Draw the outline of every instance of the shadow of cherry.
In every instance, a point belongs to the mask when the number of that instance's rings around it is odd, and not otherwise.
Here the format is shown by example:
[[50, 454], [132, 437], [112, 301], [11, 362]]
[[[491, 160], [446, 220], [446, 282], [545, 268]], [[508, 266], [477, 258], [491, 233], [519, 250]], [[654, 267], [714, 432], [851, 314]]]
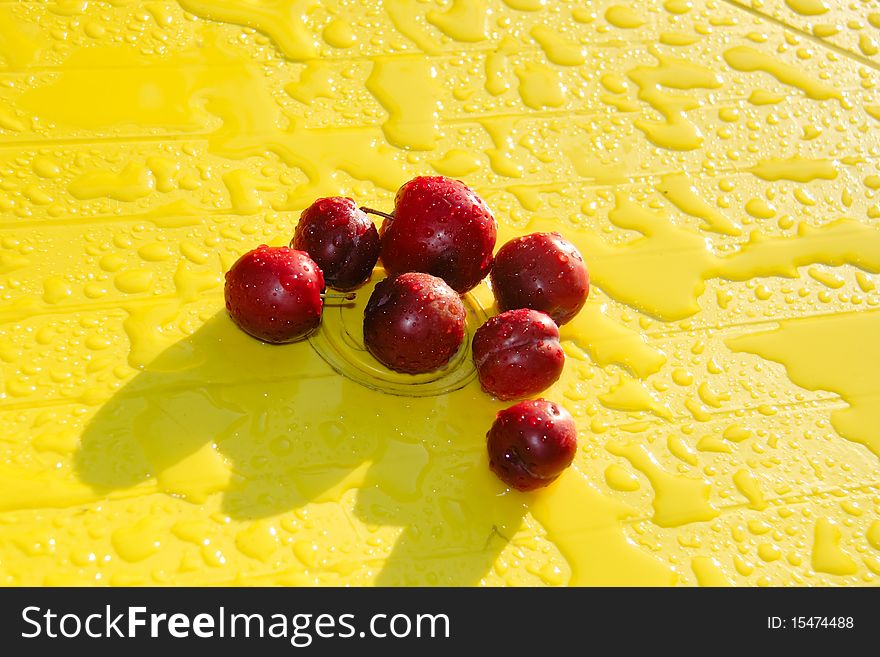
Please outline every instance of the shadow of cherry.
[[[333, 371], [306, 342], [280, 346], [266, 345], [242, 333], [221, 311], [190, 336], [167, 348], [102, 406], [86, 426], [74, 461], [78, 477], [101, 494], [151, 483], [161, 491], [200, 504], [216, 493], [222, 495], [222, 510], [237, 521], [272, 517], [317, 502], [339, 502], [353, 490], [349, 513], [368, 526], [401, 528], [389, 557], [380, 560], [377, 584], [474, 584], [487, 573], [526, 513], [525, 496], [507, 492], [488, 469], [484, 435], [500, 405], [481, 392], [476, 381], [455, 392], [435, 397], [413, 398], [389, 395], [365, 388]], [[366, 549], [348, 557], [362, 565], [374, 558]]]

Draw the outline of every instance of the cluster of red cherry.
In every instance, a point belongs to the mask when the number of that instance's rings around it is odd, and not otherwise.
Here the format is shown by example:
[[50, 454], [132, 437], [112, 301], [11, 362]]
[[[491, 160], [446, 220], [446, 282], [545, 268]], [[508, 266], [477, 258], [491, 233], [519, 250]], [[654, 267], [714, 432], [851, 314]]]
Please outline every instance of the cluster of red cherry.
[[[226, 274], [225, 296], [228, 313], [240, 328], [257, 338], [274, 344], [301, 340], [320, 326], [325, 285], [347, 294], [368, 281], [380, 257], [388, 277], [376, 285], [364, 311], [364, 345], [379, 362], [396, 371], [413, 375], [433, 371], [445, 366], [459, 350], [465, 337], [466, 310], [460, 297], [489, 275], [500, 314], [490, 319], [474, 333], [472, 355], [482, 388], [501, 400], [532, 397], [557, 381], [565, 364], [557, 326], [570, 321], [584, 305], [589, 291], [589, 278], [581, 253], [558, 233], [534, 233], [506, 242], [493, 258], [498, 224], [484, 201], [462, 182], [443, 177], [417, 177], [399, 188], [392, 214], [357, 206], [351, 198], [320, 198], [302, 213], [290, 247], [261, 246], [241, 257]], [[555, 403], [540, 399], [522, 401], [500, 412], [487, 435], [490, 467], [505, 483], [519, 490], [531, 490], [550, 484], [574, 459], [578, 434], [570, 413]], [[368, 214], [384, 217], [378, 232]]]

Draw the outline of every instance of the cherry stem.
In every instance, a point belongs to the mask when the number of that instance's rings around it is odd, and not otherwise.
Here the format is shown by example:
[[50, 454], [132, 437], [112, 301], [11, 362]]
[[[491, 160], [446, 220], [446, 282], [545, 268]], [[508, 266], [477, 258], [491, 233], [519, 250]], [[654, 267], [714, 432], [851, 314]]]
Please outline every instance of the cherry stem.
[[347, 293], [323, 293], [319, 296], [323, 299], [342, 299], [351, 301], [356, 299], [356, 292], [349, 292]]
[[373, 214], [388, 219], [392, 220], [394, 219], [393, 215], [377, 210], [363, 206], [358, 209], [364, 212], [369, 214]]

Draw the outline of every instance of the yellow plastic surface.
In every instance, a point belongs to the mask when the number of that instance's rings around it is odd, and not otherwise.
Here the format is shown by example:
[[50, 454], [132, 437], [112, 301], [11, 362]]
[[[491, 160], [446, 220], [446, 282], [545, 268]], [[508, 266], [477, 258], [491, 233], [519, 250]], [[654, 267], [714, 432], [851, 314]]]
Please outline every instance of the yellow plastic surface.
[[[880, 3], [873, 0], [672, 0], [647, 2], [526, 0], [183, 0], [0, 2], [0, 582], [9, 585], [103, 584], [852, 585], [876, 583], [880, 570], [880, 138]], [[485, 434], [500, 407], [473, 382], [452, 393], [417, 398], [382, 394], [337, 374], [307, 342], [277, 348], [238, 332], [223, 309], [222, 274], [240, 254], [260, 243], [287, 244], [301, 210], [319, 196], [342, 194], [390, 211], [395, 190], [413, 175], [438, 173], [463, 179], [485, 197], [501, 223], [500, 241], [530, 230], [559, 230], [579, 246], [595, 283], [583, 313], [563, 330], [567, 362], [562, 379], [545, 394], [569, 408], [581, 429], [575, 465], [551, 487], [528, 495], [508, 491], [487, 468]], [[485, 284], [473, 298], [492, 302]]]

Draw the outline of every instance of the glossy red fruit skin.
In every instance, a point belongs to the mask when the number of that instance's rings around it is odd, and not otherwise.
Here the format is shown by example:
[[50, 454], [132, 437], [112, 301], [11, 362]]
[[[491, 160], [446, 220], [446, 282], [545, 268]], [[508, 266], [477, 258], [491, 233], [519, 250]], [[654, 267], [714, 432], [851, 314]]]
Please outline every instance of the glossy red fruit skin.
[[315, 262], [304, 252], [284, 247], [261, 246], [243, 255], [226, 273], [225, 288], [226, 307], [232, 319], [242, 330], [263, 341], [276, 344], [293, 342], [304, 338], [316, 329], [320, 323], [323, 303], [321, 296], [324, 286], [323, 274]]
[[511, 400], [534, 396], [544, 390], [557, 381], [562, 372], [565, 356], [559, 341], [559, 329], [546, 313], [529, 309], [513, 309], [491, 318], [476, 331], [472, 343], [473, 358], [483, 390], [501, 400]]
[[496, 255], [491, 277], [492, 288], [499, 308], [504, 311], [516, 308], [529, 308], [545, 312], [560, 326], [574, 318], [586, 302], [589, 291], [589, 275], [582, 256], [573, 244], [556, 232], [546, 233], [535, 233], [516, 238], [504, 244]]
[[494, 422], [486, 436], [491, 470], [505, 483], [519, 491], [530, 491], [549, 485], [571, 464], [577, 449], [577, 430], [573, 419], [566, 409], [552, 402], [541, 399], [522, 401], [498, 413]]
[[458, 294], [441, 279], [425, 273], [411, 272], [390, 277], [377, 284], [365, 308], [364, 325], [364, 343], [370, 353], [380, 362], [391, 369], [403, 373], [416, 374], [434, 371], [449, 362], [459, 349], [465, 337], [466, 310]]
[[307, 252], [322, 270], [327, 286], [345, 291], [354, 289], [362, 285], [369, 279], [378, 259], [380, 244], [379, 232], [366, 213], [359, 209], [353, 199], [342, 197], [320, 198], [302, 212], [291, 243], [291, 248]]
[[393, 216], [384, 220], [380, 232], [382, 241], [380, 257], [386, 270], [392, 275], [410, 271], [426, 272], [444, 279], [457, 293], [463, 294], [477, 285], [490, 272], [497, 233], [497, 222], [485, 202], [462, 182], [440, 176], [422, 176], [410, 180], [397, 191]]

